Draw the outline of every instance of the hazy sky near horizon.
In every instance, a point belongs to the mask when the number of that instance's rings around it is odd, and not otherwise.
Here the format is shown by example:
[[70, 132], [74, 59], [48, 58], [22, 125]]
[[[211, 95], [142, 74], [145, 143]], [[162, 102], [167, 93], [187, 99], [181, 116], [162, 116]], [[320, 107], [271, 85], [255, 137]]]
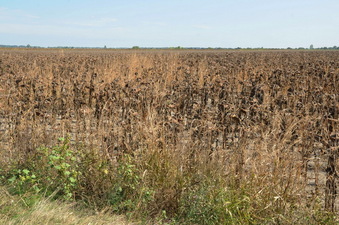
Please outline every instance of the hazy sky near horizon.
[[243, 47], [263, 47], [267, 48], [308, 47], [312, 44], [316, 47], [339, 45], [339, 0], [166, 0], [98, 0], [94, 1], [86, 0], [60, 0], [56, 1], [40, 0], [0, 0], [0, 44], [15, 45], [27, 45], [48, 47], [61, 46], [88, 47], [130, 47], [134, 46], [147, 47], [172, 47], [176, 46], [191, 47]]

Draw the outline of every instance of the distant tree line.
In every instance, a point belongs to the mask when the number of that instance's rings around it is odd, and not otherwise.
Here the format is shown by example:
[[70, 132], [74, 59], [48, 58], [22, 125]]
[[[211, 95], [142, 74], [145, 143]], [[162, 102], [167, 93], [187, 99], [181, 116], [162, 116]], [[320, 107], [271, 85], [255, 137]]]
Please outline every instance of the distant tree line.
[[335, 46], [331, 47], [323, 47], [317, 49], [339, 49], [339, 46]]
[[316, 48], [312, 45], [311, 44], [309, 48], [302, 47], [294, 48], [289, 47], [285, 48], [269, 48], [259, 47], [255, 48], [249, 47], [245, 48], [239, 47], [234, 48], [212, 47], [183, 47], [179, 46], [173, 47], [144, 47], [134, 46], [130, 48], [128, 47], [109, 48], [105, 45], [102, 47], [80, 47], [64, 46], [48, 47], [32, 46], [29, 44], [26, 45], [0, 45], [0, 48], [42, 48], [63, 49], [136, 49], [134, 50], [141, 49], [209, 49], [230, 50], [262, 50], [260, 49], [267, 50], [282, 50], [286, 49], [290, 50], [294, 49], [301, 50], [309, 49], [313, 50], [338, 50], [339, 46], [327, 47], [320, 47]]
[[28, 44], [29, 45], [0, 45], [1, 48], [42, 48], [44, 47], [36, 46], [32, 46]]

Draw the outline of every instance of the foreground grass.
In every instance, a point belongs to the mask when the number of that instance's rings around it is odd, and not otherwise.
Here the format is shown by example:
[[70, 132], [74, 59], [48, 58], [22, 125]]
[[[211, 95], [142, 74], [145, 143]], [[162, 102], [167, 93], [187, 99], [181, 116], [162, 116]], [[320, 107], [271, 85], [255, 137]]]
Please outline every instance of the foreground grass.
[[[229, 220], [218, 221], [217, 217], [225, 213], [231, 213], [227, 207], [217, 209], [221, 206], [216, 202], [212, 205], [204, 200], [205, 205], [198, 205], [193, 201], [189, 211], [194, 214], [175, 219], [167, 217], [165, 213], [154, 218], [139, 218], [139, 222], [133, 222], [127, 219], [126, 215], [115, 215], [111, 213], [112, 208], [107, 208], [99, 212], [85, 207], [81, 203], [73, 202], [67, 202], [44, 197], [35, 194], [29, 193], [22, 195], [12, 195], [7, 191], [11, 188], [4, 186], [0, 186], [0, 224], [23, 224], [27, 225], [46, 224], [62, 224], [66, 225], [77, 224], [98, 225], [102, 224], [119, 225], [142, 224], [166, 224], [170, 225], [181, 224], [308, 224], [339, 224], [333, 215], [324, 212], [320, 210], [312, 210], [304, 209], [304, 211], [299, 210], [288, 214], [276, 214], [269, 218], [263, 219], [253, 217], [249, 219], [246, 211], [240, 212], [242, 209], [238, 208], [240, 215], [234, 215], [230, 214]], [[200, 212], [200, 216], [194, 215], [196, 209]], [[234, 196], [235, 198], [240, 196]], [[230, 202], [225, 204], [231, 204]], [[200, 222], [198, 219], [202, 219]]]
[[45, 224], [63, 224], [67, 225], [74, 224], [114, 224], [118, 225], [131, 224], [133, 223], [128, 222], [126, 218], [122, 216], [114, 215], [104, 212], [97, 212], [87, 209], [81, 209], [74, 203], [68, 203], [60, 201], [51, 201], [51, 199], [27, 193], [24, 196], [12, 195], [7, 191], [7, 187], [3, 186], [0, 189], [0, 224], [24, 224], [28, 225]]
[[[299, 173], [296, 168], [287, 166], [289, 161], [287, 155], [275, 167], [276, 171], [269, 172], [261, 168], [255, 172], [240, 173], [228, 165], [225, 170], [223, 161], [209, 161], [207, 156], [200, 152], [198, 160], [188, 160], [191, 155], [179, 154], [174, 151], [166, 151], [155, 148], [136, 154], [126, 154], [116, 161], [110, 161], [106, 160], [95, 152], [84, 147], [71, 144], [68, 138], [62, 138], [57, 146], [38, 148], [35, 153], [23, 163], [11, 164], [3, 167], [0, 177], [2, 182], [7, 184], [1, 187], [0, 198], [0, 224], [129, 224], [126, 217], [132, 218], [145, 224], [308, 224], [334, 224], [338, 222], [336, 215], [329, 213], [322, 209], [322, 204], [317, 196], [306, 200], [298, 181]], [[115, 215], [127, 215], [124, 217]]]

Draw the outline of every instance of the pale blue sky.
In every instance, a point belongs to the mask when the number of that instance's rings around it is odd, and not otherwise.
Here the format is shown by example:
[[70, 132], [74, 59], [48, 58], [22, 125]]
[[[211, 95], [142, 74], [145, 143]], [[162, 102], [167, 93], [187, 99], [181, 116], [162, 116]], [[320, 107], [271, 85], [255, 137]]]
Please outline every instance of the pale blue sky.
[[49, 46], [102, 47], [129, 47], [137, 45], [143, 47], [169, 47], [173, 46], [194, 47], [264, 47], [268, 48], [309, 47], [311, 43], [316, 47], [339, 45], [339, 0], [165, 0], [92, 0], [0, 0], [0, 44]]

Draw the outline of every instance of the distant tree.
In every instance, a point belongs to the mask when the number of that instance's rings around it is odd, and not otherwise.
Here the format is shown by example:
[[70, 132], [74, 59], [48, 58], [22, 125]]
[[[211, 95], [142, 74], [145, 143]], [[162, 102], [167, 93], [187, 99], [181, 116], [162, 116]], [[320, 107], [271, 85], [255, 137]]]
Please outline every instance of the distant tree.
[[313, 44], [311, 44], [310, 47], [311, 50], [315, 49], [314, 48]]
[[29, 44], [28, 43], [26, 47], [29, 48], [32, 46]]
[[107, 46], [105, 44], [104, 49], [107, 49]]
[[140, 47], [138, 46], [133, 46], [132, 49], [140, 49]]
[[289, 47], [286, 49], [290, 49], [289, 50], [293, 48]]

